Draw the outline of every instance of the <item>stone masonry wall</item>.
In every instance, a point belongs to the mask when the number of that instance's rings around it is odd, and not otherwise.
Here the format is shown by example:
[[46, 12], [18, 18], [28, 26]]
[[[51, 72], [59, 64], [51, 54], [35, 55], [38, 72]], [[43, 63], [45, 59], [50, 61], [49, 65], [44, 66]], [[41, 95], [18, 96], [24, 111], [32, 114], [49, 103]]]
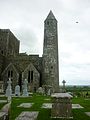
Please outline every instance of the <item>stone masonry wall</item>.
[[4, 55], [5, 56], [10, 55], [14, 55], [14, 56], [18, 54], [19, 54], [19, 46], [20, 42], [19, 41], [9, 29], [0, 29], [0, 53]]
[[8, 29], [0, 29], [0, 53], [6, 56], [7, 52], [7, 48], [8, 40]]
[[20, 42], [14, 35], [10, 30], [9, 32], [9, 36], [8, 49], [8, 55], [14, 55], [15, 56], [19, 54], [19, 46]]
[[[33, 80], [34, 78], [32, 86], [32, 89], [33, 91], [35, 86], [36, 88], [36, 89], [40, 86], [41, 80], [41, 76], [40, 75], [42, 71], [41, 65], [42, 67], [41, 62], [42, 64], [41, 59], [43, 58], [39, 58], [39, 55], [29, 55], [22, 53], [24, 54], [20, 54], [16, 56], [12, 56], [12, 55], [7, 58], [5, 62], [6, 64], [5, 63], [5, 68], [7, 68], [7, 67], [11, 62], [13, 64], [16, 69], [17, 73], [18, 71], [18, 83], [17, 81], [14, 76], [16, 76], [17, 79], [17, 77], [14, 71], [13, 74], [15, 74], [13, 77], [14, 81], [13, 79], [13, 85], [12, 83], [13, 87], [13, 92], [14, 90], [14, 88], [16, 84], [19, 83], [22, 87], [23, 77], [23, 73], [26, 68], [31, 64], [33, 64], [35, 68], [36, 69], [32, 69], [33, 73]], [[5, 85], [6, 86], [8, 78], [7, 79], [7, 74], [9, 69], [7, 69], [7, 73], [5, 73], [6, 75], [6, 79], [4, 74], [4, 77], [3, 78]], [[26, 75], [24, 78], [28, 78], [28, 74], [28, 72], [26, 73], [27, 77]], [[22, 77], [20, 78], [19, 79], [20, 75], [20, 73]], [[36, 80], [36, 84], [35, 82]]]
[[2, 80], [1, 75], [4, 68], [5, 62], [4, 64], [5, 56], [3, 56], [0, 52], [0, 82]]

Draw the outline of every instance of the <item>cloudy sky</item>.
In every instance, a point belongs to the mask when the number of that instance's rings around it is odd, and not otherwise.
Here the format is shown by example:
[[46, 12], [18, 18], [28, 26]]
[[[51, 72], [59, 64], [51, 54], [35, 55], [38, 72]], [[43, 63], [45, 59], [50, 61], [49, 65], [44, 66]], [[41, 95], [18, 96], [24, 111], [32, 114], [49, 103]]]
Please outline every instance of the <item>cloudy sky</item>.
[[59, 69], [60, 75], [59, 73], [60, 79], [60, 84], [62, 84], [62, 79], [66, 80], [67, 85], [90, 85], [90, 0], [0, 0], [0, 27], [1, 29], [5, 29], [9, 28], [21, 42], [20, 47], [20, 52], [25, 52], [28, 54], [38, 54], [41, 56], [43, 52], [43, 46], [44, 26], [44, 21], [46, 18], [50, 10], [52, 10], [55, 16], [58, 21], [58, 32], [59, 52]]

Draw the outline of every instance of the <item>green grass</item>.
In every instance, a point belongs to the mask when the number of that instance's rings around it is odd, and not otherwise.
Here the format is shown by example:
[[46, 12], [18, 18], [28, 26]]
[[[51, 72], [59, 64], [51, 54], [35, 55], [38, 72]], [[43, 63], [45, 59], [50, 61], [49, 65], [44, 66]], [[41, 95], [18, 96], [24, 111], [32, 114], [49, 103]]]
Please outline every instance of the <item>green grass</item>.
[[[85, 100], [85, 98], [79, 98], [81, 97], [77, 98], [74, 98], [72, 101], [72, 103], [77, 104], [79, 104], [85, 108], [79, 109], [74, 109], [72, 110], [73, 114], [74, 120], [90, 120], [90, 116], [89, 118], [86, 114], [83, 113], [86, 112], [90, 112], [90, 100]], [[89, 97], [89, 99], [90, 99], [90, 98]]]
[[[10, 116], [10, 120], [14, 120], [22, 111], [40, 111], [39, 115], [40, 114], [38, 117], [41, 119], [41, 118], [45, 116], [42, 115], [47, 113], [48, 115], [48, 113], [46, 109], [41, 109], [42, 104], [46, 102], [52, 102], [50, 101], [46, 101], [43, 99], [50, 98], [50, 97], [43, 96], [39, 95], [41, 96], [35, 95], [33, 95], [33, 97], [24, 98], [20, 98], [16, 97], [18, 98], [13, 98], [12, 100], [11, 109]], [[26, 102], [30, 102], [35, 104], [30, 108], [24, 108], [16, 107], [22, 103], [28, 103]]]
[[[10, 120], [15, 120], [16, 117], [23, 111], [39, 111], [39, 114], [37, 119], [40, 120], [62, 120], [60, 119], [52, 119], [50, 118], [51, 114], [51, 110], [49, 109], [47, 109], [41, 108], [42, 104], [48, 102], [52, 102], [50, 101], [43, 100], [51, 97], [49, 97], [40, 95], [41, 96], [39, 96], [35, 94], [34, 93], [33, 97], [26, 98], [22, 98], [16, 97], [18, 98], [13, 98], [12, 101], [10, 115]], [[72, 103], [74, 103], [79, 104], [85, 108], [81, 109], [74, 109], [72, 110], [73, 116], [73, 120], [90, 120], [90, 116], [89, 118], [84, 112], [90, 112], [90, 100], [85, 100], [85, 98], [74, 98], [72, 99]], [[31, 108], [24, 108], [16, 107], [22, 103], [23, 103], [27, 102], [25, 103], [29, 102], [34, 103]]]

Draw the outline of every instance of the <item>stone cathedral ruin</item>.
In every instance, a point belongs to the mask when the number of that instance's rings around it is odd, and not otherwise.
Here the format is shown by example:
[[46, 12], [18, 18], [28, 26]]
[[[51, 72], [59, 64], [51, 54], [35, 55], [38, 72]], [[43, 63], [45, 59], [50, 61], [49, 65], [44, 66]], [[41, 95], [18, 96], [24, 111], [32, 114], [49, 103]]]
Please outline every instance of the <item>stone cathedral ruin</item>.
[[28, 81], [28, 90], [32, 92], [36, 91], [40, 86], [51, 86], [53, 91], [54, 92], [58, 92], [59, 88], [59, 74], [58, 55], [58, 38], [57, 25], [57, 21], [52, 12], [51, 10], [44, 22], [44, 36], [43, 49], [43, 53], [42, 57], [39, 57], [39, 55], [28, 55], [24, 53], [19, 53], [19, 48], [20, 42], [9, 29], [0, 29], [0, 89], [3, 88], [4, 90], [5, 91], [7, 87], [7, 82], [9, 78], [11, 78], [12, 84], [12, 89], [13, 93], [15, 91], [15, 87], [16, 85], [20, 85], [20, 89], [22, 90], [22, 84], [26, 78]]

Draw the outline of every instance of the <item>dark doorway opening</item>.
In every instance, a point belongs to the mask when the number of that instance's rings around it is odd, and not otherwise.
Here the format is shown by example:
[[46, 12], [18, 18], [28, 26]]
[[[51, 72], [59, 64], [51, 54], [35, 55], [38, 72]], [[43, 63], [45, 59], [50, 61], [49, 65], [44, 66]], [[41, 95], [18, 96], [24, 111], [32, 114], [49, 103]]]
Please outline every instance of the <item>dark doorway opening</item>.
[[20, 87], [20, 92], [22, 89], [22, 73], [20, 73], [19, 76], [19, 83], [18, 83]]

